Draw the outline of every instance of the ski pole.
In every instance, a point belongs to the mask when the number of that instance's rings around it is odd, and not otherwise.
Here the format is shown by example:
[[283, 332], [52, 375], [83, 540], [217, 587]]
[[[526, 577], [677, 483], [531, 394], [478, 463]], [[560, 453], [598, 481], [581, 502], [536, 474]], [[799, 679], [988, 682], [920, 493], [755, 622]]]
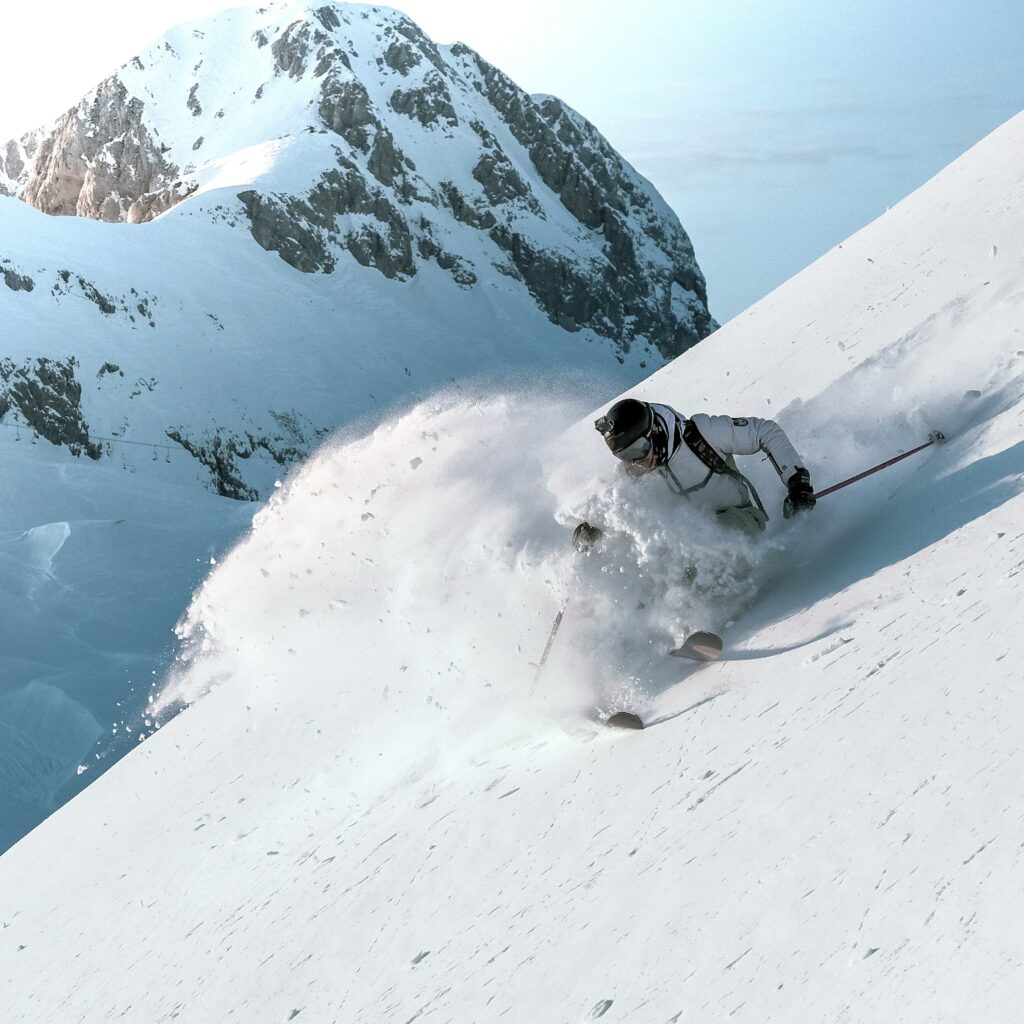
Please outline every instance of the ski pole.
[[568, 602], [557, 613], [550, 631], [548, 639], [541, 658], [538, 664], [534, 679], [534, 686], [539, 682], [541, 676], [566, 609]]
[[[601, 530], [583, 521], [575, 529], [572, 538], [573, 547], [579, 554], [586, 554], [603, 535]], [[569, 602], [567, 598], [555, 617], [542, 656], [537, 666], [534, 681], [534, 687], [539, 681]]]
[[819, 499], [897, 463], [935, 444], [942, 444], [945, 440], [945, 435], [938, 431], [930, 434], [927, 442], [847, 479], [815, 493], [815, 498]]

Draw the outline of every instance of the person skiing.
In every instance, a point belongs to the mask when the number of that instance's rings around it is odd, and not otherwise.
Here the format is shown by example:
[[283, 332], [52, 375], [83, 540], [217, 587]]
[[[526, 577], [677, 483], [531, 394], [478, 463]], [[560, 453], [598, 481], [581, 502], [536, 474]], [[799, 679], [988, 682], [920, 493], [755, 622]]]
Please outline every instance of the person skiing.
[[[755, 535], [764, 530], [768, 515], [754, 486], [737, 468], [734, 457], [764, 451], [787, 488], [783, 509], [784, 518], [814, 508], [816, 501], [807, 468], [780, 426], [774, 420], [699, 414], [687, 418], [668, 405], [627, 398], [617, 402], [594, 423], [609, 448], [630, 473], [642, 474], [657, 471], [674, 493], [715, 514], [720, 521]], [[588, 549], [601, 533], [587, 523], [578, 525], [573, 544], [580, 550]]]

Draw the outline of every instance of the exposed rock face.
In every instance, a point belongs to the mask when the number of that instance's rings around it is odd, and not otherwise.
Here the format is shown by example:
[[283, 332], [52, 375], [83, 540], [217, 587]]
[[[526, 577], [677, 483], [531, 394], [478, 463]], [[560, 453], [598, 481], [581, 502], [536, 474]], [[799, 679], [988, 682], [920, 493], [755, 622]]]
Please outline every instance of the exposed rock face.
[[[251, 190], [239, 194], [251, 222], [253, 237], [266, 249], [278, 252], [285, 261], [303, 272], [331, 272], [335, 269], [334, 243], [341, 242], [361, 265], [374, 267], [387, 277], [411, 276], [416, 270], [412, 255], [412, 238], [407, 222], [382, 190], [371, 187], [357, 166], [338, 154], [339, 167], [326, 172], [318, 183], [306, 196], [279, 200]], [[365, 215], [355, 222], [350, 215]]]
[[40, 435], [54, 444], [67, 446], [72, 453], [98, 459], [102, 450], [100, 445], [92, 441], [81, 410], [82, 388], [76, 377], [77, 360], [71, 357], [61, 361], [40, 357], [18, 366], [9, 358], [0, 360], [0, 421], [12, 409], [20, 413], [26, 424]]
[[117, 76], [105, 80], [88, 98], [62, 116], [40, 144], [27, 179], [20, 193], [23, 199], [48, 214], [81, 216], [112, 222], [142, 222], [169, 208], [185, 196], [174, 185], [178, 169], [164, 159], [160, 148], [142, 121], [143, 101], [130, 95]]
[[422, 61], [421, 53], [406, 42], [393, 42], [384, 53], [384, 62], [391, 68], [399, 72], [403, 77], [408, 75], [412, 69], [416, 68]]
[[392, 109], [417, 121], [424, 126], [430, 126], [436, 123], [443, 123], [454, 128], [460, 123], [452, 103], [452, 99], [442, 77], [435, 71], [427, 73], [420, 88], [406, 90], [396, 89], [389, 100]]
[[[648, 191], [637, 187], [636, 177], [592, 125], [552, 96], [537, 104], [504, 75], [465, 47], [457, 47], [458, 53], [478, 68], [477, 86], [501, 114], [517, 140], [525, 147], [538, 174], [570, 213], [585, 226], [604, 234], [606, 265], [595, 268], [605, 285], [592, 293], [573, 263], [537, 250], [522, 234], [496, 229], [490, 233], [495, 242], [509, 253], [533, 294], [549, 313], [569, 330], [582, 325], [620, 338], [627, 333], [627, 320], [665, 354], [681, 352], [716, 327], [707, 309], [706, 284], [696, 262], [691, 242], [679, 224], [656, 209]], [[671, 261], [671, 270], [659, 280], [653, 277], [637, 253], [637, 233], [630, 220], [639, 222], [642, 236], [653, 242]], [[696, 296], [682, 319], [674, 319], [672, 307], [680, 294]], [[477, 167], [478, 176], [496, 165], [493, 157]], [[492, 183], [489, 199], [501, 194]]]
[[[459, 288], [473, 288], [498, 273], [519, 282], [549, 319], [568, 331], [592, 330], [626, 353], [640, 343], [672, 358], [717, 327], [707, 308], [706, 288], [688, 236], [656, 192], [615, 152], [591, 124], [553, 97], [533, 98], [466, 46], [439, 48], [407, 18], [382, 8], [316, 4], [287, 8], [289, 22], [279, 21], [282, 8], [257, 9], [230, 53], [247, 46], [245, 77], [229, 95], [216, 80], [206, 83], [201, 69], [223, 64], [195, 32], [187, 54], [178, 40], [157, 46], [106, 81], [46, 133], [0, 149], [0, 186], [47, 212], [115, 221], [145, 222], [192, 195], [203, 168], [237, 155], [220, 147], [225, 118], [233, 123], [232, 139], [247, 138], [252, 149], [285, 140], [308, 151], [284, 183], [270, 173], [236, 189], [238, 210], [256, 242], [304, 273], [336, 273], [350, 257], [394, 281], [412, 279], [427, 263], [442, 268]], [[263, 127], [261, 111], [273, 91], [273, 127]], [[175, 81], [161, 92], [154, 83]]]
[[543, 209], [526, 182], [515, 169], [508, 157], [499, 149], [494, 149], [483, 154], [472, 172], [473, 176], [481, 185], [490, 203], [496, 205], [522, 200], [527, 208], [536, 215], [544, 217]]
[[362, 83], [352, 79], [344, 80], [338, 75], [330, 75], [324, 82], [321, 92], [319, 111], [323, 125], [343, 138], [355, 149], [365, 153], [369, 151], [369, 127], [378, 128], [378, 123], [370, 112], [371, 105], [368, 93]]
[[15, 196], [20, 194], [28, 180], [41, 140], [46, 134], [45, 128], [23, 135], [19, 140], [10, 140], [0, 148], [0, 195]]
[[21, 273], [15, 268], [10, 260], [5, 258], [0, 258], [0, 274], [3, 278], [5, 286], [13, 291], [22, 291], [31, 292], [35, 286], [34, 280], [26, 274]]
[[272, 439], [264, 437], [213, 434], [201, 439], [190, 438], [177, 429], [170, 429], [167, 436], [177, 443], [209, 471], [214, 491], [224, 497], [246, 501], [257, 501], [260, 496], [257, 491], [246, 483], [239, 467], [239, 459], [243, 462], [251, 457], [260, 449], [266, 451], [281, 467], [286, 467], [304, 457], [308, 449], [308, 442], [300, 445], [275, 443]]
[[10, 140], [0, 151], [0, 194], [7, 195], [13, 195], [18, 188], [24, 184], [26, 164], [25, 155], [22, 148], [16, 141]]

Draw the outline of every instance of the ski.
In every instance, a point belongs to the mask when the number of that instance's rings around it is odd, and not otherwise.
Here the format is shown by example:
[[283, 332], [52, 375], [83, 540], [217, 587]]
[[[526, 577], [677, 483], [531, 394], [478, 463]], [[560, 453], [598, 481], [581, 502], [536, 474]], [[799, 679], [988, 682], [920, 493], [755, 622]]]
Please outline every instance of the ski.
[[[704, 631], [700, 631], [689, 635], [680, 646], [669, 652], [671, 656], [703, 663], [713, 662], [721, 656], [723, 648], [722, 638], [716, 634]], [[609, 715], [604, 721], [605, 725], [612, 728], [635, 730], [645, 729], [645, 723], [638, 715], [625, 711], [619, 711]]]
[[681, 645], [669, 652], [671, 656], [702, 662], [709, 662], [717, 660], [722, 655], [723, 645], [722, 638], [713, 633], [701, 631], [694, 633], [687, 637]]

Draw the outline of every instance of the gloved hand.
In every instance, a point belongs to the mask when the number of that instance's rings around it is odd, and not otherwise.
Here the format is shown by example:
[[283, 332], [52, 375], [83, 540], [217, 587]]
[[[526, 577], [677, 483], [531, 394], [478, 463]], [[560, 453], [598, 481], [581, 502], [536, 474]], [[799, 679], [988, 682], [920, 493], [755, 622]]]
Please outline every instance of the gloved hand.
[[816, 499], [811, 485], [809, 472], [804, 468], [798, 467], [787, 481], [788, 495], [784, 502], [783, 509], [783, 516], [788, 519], [798, 512], [813, 509], [816, 503]]
[[594, 545], [603, 535], [602, 531], [586, 522], [581, 522], [575, 529], [573, 534], [572, 541], [573, 546], [578, 553], [588, 553]]

